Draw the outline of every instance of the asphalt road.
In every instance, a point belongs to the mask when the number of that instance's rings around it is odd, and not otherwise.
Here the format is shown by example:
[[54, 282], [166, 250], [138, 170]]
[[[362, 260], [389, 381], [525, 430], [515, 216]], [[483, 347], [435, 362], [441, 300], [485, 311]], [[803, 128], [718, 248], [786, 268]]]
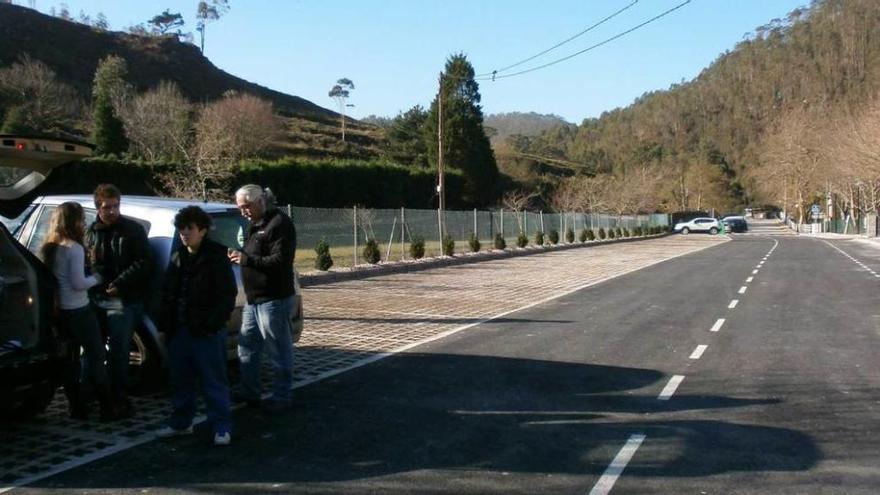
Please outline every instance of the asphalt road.
[[295, 409], [274, 418], [249, 409], [237, 412], [234, 444], [227, 448], [210, 447], [207, 431], [173, 441], [152, 442], [16, 490], [22, 493], [91, 491], [97, 493], [189, 492], [358, 493], [627, 493], [867, 494], [880, 492], [880, 391], [880, 304], [880, 251], [859, 242], [751, 235], [646, 268], [413, 349], [298, 390]]

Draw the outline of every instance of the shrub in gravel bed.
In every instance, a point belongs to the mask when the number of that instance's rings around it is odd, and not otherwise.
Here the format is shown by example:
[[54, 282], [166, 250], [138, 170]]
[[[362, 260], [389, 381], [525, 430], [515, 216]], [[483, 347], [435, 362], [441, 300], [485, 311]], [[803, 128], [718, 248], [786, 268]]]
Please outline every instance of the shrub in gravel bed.
[[625, 228], [624, 228], [622, 232], [623, 232], [622, 238], [623, 237], [631, 237], [631, 234], [629, 230]]
[[554, 245], [559, 243], [559, 234], [557, 230], [553, 229], [548, 232], [548, 239], [550, 243]]
[[500, 233], [496, 233], [494, 239], [494, 248], [498, 250], [502, 250], [506, 248], [506, 242], [502, 235]]
[[615, 239], [616, 237], [616, 233], [615, 229], [611, 228], [610, 227], [607, 233], [609, 239]]
[[573, 243], [575, 238], [574, 232], [571, 228], [567, 228], [565, 234], [565, 239], [567, 243]]
[[377, 242], [373, 239], [368, 239], [363, 250], [363, 256], [364, 260], [371, 264], [377, 264], [381, 260], [381, 256], [379, 248]]
[[411, 240], [409, 249], [410, 255], [415, 259], [420, 259], [424, 257], [425, 253], [425, 243], [424, 238], [420, 237], [416, 237]]
[[528, 238], [526, 234], [522, 232], [521, 231], [517, 237], [516, 244], [519, 248], [523, 248], [527, 246], [528, 244]]
[[603, 227], [598, 230], [598, 237], [601, 241], [602, 240], [606, 239], [606, 232]]
[[579, 238], [579, 242], [583, 243], [587, 241], [587, 229], [583, 229], [580, 233]]
[[442, 248], [443, 254], [447, 256], [453, 256], [455, 248], [455, 244], [454, 239], [448, 234], [443, 237]]
[[474, 232], [471, 232], [468, 241], [469, 246], [472, 252], [479, 252], [481, 248], [481, 244], [478, 238]]
[[589, 241], [593, 241], [596, 239], [596, 235], [592, 229], [585, 229], [586, 235], [586, 240]]
[[333, 266], [333, 261], [330, 252], [330, 247], [325, 238], [323, 238], [316, 244], [315, 251], [317, 255], [315, 262], [315, 269], [322, 271], [326, 271]]
[[537, 246], [543, 246], [544, 244], [544, 233], [541, 231], [536, 231], [534, 235], [534, 244]]
[[617, 238], [624, 238], [623, 231], [619, 226], [616, 230]]

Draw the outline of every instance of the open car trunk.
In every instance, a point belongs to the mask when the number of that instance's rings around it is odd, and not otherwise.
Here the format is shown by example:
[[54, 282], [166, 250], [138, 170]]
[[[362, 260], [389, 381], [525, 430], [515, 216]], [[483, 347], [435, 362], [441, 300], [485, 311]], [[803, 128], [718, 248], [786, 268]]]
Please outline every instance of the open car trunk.
[[[41, 262], [15, 239], [4, 225], [0, 224], [0, 357], [6, 363], [48, 344], [52, 313], [54, 309], [54, 277]], [[42, 137], [26, 136], [0, 135], [0, 214], [9, 218], [17, 216], [28, 206], [39, 186], [54, 168], [92, 154], [90, 145], [81, 142]]]

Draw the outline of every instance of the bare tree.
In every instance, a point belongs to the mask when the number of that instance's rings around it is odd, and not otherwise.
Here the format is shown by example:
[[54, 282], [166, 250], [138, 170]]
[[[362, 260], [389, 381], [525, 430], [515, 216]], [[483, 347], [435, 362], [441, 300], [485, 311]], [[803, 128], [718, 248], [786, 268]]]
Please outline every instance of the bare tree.
[[56, 132], [71, 128], [81, 115], [82, 103], [73, 88], [57, 80], [55, 73], [41, 62], [24, 55], [19, 61], [6, 68], [0, 69], [0, 99], [8, 109], [3, 126], [7, 132]]
[[502, 203], [508, 210], [513, 210], [517, 219], [519, 230], [522, 234], [525, 228], [524, 221], [524, 211], [531, 205], [533, 198], [538, 195], [535, 192], [529, 193], [521, 189], [506, 192], [502, 198]]
[[234, 175], [235, 168], [242, 159], [253, 157], [263, 150], [276, 138], [280, 126], [270, 103], [254, 96], [229, 93], [222, 99], [201, 107], [195, 127], [195, 140], [186, 166], [169, 175], [166, 184], [177, 195], [206, 199], [226, 196], [226, 187]]
[[172, 161], [189, 161], [193, 136], [191, 117], [192, 106], [173, 82], [163, 81], [155, 88], [132, 98], [122, 107], [120, 115], [125, 125], [126, 134], [130, 141], [132, 153], [151, 161], [167, 160]]

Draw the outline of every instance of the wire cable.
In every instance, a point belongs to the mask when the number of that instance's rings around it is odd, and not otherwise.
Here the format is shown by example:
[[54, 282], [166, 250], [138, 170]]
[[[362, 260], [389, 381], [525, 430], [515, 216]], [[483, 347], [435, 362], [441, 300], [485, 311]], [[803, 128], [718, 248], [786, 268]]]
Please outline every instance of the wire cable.
[[535, 59], [583, 35], [611, 19], [622, 13], [637, 4], [639, 0], [634, 0], [628, 5], [599, 21], [582, 31], [551, 47], [528, 58], [502, 68], [494, 70], [491, 72], [477, 75], [476, 77], [492, 76], [523, 64]]
[[507, 78], [521, 75], [543, 69], [570, 59], [599, 47], [618, 39], [651, 23], [689, 4], [693, 0], [687, 0], [636, 26], [572, 54], [555, 60], [542, 65], [512, 73], [499, 75], [492, 75], [481, 77], [474, 77], [478, 81], [486, 81]]

